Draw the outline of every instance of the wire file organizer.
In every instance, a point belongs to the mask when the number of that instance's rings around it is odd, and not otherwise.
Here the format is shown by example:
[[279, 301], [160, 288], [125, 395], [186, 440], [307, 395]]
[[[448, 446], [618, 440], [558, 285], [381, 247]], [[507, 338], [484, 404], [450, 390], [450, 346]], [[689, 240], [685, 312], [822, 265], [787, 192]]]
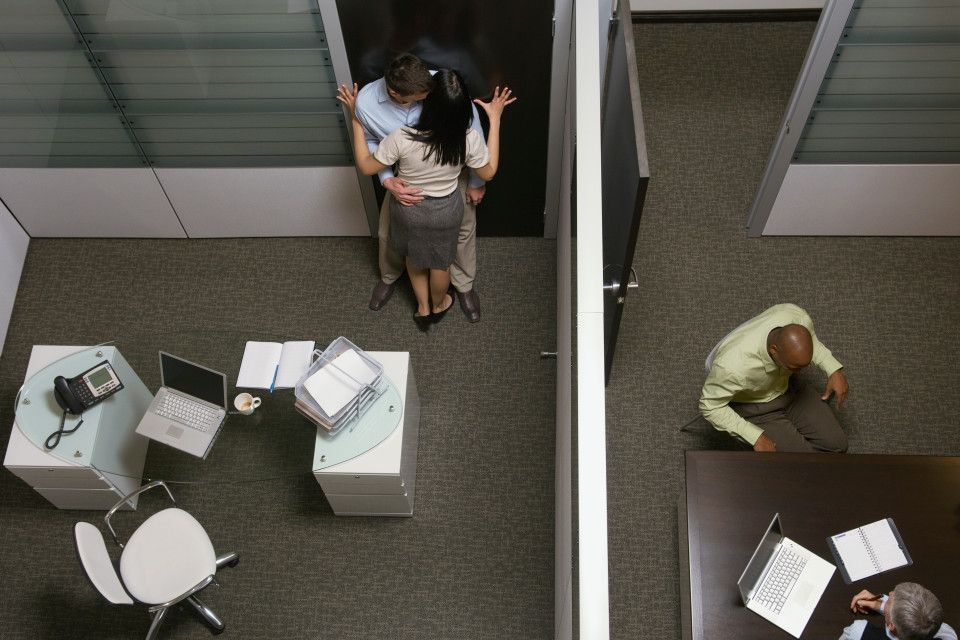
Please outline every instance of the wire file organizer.
[[311, 422], [325, 429], [332, 435], [345, 429], [352, 431], [360, 421], [361, 417], [387, 389], [382, 365], [341, 335], [323, 351], [315, 350], [313, 363], [295, 385], [295, 409]]

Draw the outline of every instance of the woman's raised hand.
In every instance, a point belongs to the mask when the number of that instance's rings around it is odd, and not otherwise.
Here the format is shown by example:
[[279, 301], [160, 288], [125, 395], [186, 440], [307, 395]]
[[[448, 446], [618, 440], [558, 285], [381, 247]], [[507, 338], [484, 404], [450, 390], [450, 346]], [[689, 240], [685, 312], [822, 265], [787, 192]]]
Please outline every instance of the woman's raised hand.
[[484, 109], [489, 118], [499, 117], [506, 106], [516, 101], [517, 99], [508, 87], [504, 87], [502, 91], [498, 85], [494, 91], [493, 96], [490, 102], [483, 102], [479, 99], [475, 99], [474, 102]]
[[358, 91], [357, 83], [354, 83], [352, 91], [345, 85], [340, 85], [336, 99], [345, 105], [353, 118], [356, 114], [356, 103]]

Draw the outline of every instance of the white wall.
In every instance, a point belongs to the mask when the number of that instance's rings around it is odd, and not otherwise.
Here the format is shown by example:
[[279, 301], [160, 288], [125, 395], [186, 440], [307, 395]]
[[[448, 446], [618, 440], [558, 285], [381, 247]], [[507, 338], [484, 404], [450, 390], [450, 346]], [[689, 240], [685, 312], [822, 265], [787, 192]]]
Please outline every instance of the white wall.
[[818, 165], [790, 164], [763, 231], [763, 235], [845, 235], [868, 236], [960, 236], [960, 165]]
[[184, 231], [151, 168], [1, 168], [0, 173], [0, 194], [31, 237], [185, 237]]
[[630, 0], [631, 12], [646, 12], [667, 11], [671, 12], [684, 11], [716, 11], [739, 10], [778, 10], [801, 9], [821, 9], [824, 5], [824, 0]]
[[82, 168], [0, 168], [0, 192], [31, 237], [248, 237], [271, 236], [368, 236], [370, 232], [356, 170], [351, 167], [311, 167], [220, 169]]
[[29, 241], [29, 237], [2, 202], [0, 202], [0, 354], [3, 348], [26, 254]]
[[156, 173], [170, 202], [190, 238], [286, 236], [364, 236], [370, 234], [355, 167], [313, 167], [218, 169], [193, 168], [179, 169], [157, 169]]
[[[606, 468], [603, 290], [602, 219], [600, 126], [601, 116], [600, 40], [606, 41], [605, 19], [597, 3], [575, 2], [575, 74], [576, 196], [577, 228], [575, 268], [576, 290], [577, 471], [578, 593], [579, 638], [586, 640], [607, 640], [610, 636]], [[596, 26], [601, 25], [602, 38]]]

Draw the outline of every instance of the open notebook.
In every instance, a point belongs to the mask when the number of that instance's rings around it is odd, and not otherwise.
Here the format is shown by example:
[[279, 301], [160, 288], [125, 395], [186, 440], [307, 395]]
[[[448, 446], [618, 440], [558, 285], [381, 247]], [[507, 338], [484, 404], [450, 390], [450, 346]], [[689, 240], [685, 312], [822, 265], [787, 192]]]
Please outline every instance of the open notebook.
[[315, 345], [315, 341], [289, 341], [284, 343], [248, 341], [245, 348], [236, 386], [242, 388], [283, 389], [281, 388], [293, 388], [310, 366]]
[[912, 564], [912, 560], [892, 519], [887, 518], [829, 537], [827, 542], [836, 559], [846, 584], [889, 570]]

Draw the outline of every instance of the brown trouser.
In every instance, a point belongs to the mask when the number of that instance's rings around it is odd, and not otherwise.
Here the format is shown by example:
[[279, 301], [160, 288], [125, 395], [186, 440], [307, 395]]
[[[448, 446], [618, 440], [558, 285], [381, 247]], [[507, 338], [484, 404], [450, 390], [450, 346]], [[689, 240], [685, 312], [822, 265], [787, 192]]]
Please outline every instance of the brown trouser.
[[786, 393], [771, 401], [763, 403], [739, 403], [731, 402], [729, 406], [742, 417], [764, 430], [765, 435], [775, 443], [777, 451], [792, 452], [822, 451], [843, 453], [847, 450], [848, 440], [832, 410], [816, 391], [792, 379]]

